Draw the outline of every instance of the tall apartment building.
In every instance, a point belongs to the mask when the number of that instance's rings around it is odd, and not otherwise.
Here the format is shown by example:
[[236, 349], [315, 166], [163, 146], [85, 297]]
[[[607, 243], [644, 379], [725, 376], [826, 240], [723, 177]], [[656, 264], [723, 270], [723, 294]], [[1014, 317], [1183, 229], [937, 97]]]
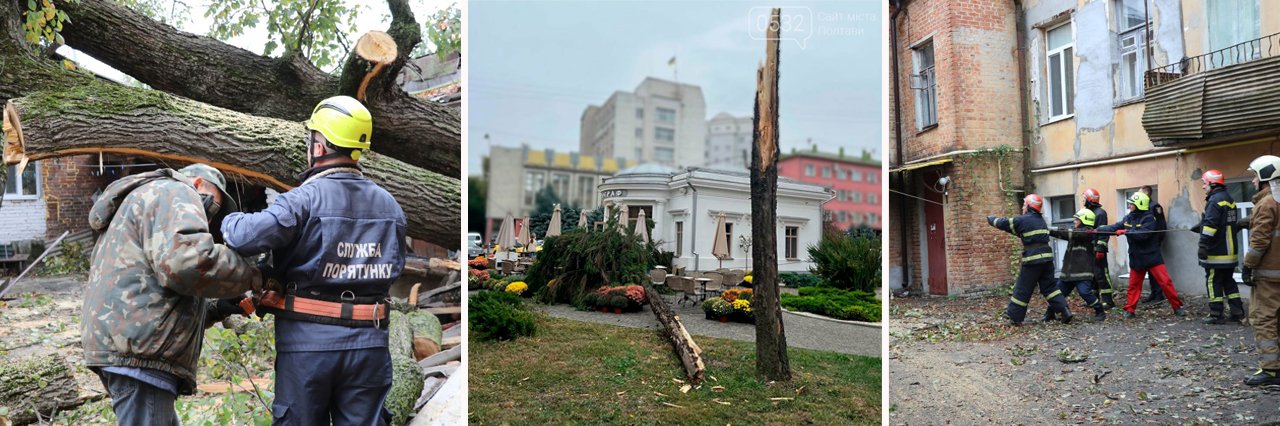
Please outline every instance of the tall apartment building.
[[583, 111], [580, 128], [580, 152], [585, 155], [612, 158], [629, 158], [641, 163], [656, 163], [677, 168], [697, 167], [704, 164], [707, 124], [704, 98], [701, 87], [648, 77], [631, 92], [616, 91], [601, 105], [590, 105]]
[[713, 169], [740, 170], [749, 167], [753, 136], [753, 117], [735, 117], [730, 114], [723, 112], [716, 115], [707, 122], [705, 162], [704, 167]]
[[[1249, 213], [1253, 192], [1246, 163], [1260, 155], [1276, 152], [1280, 133], [1280, 23], [1280, 3], [1264, 0], [1106, 0], [1020, 3], [1021, 11], [1006, 1], [917, 0], [891, 1], [896, 88], [891, 94], [892, 187], [912, 196], [894, 196], [890, 206], [895, 228], [891, 233], [891, 284], [947, 295], [1009, 283], [1015, 241], [987, 227], [981, 218], [997, 203], [1011, 213], [1025, 192], [1036, 192], [1046, 199], [1045, 217], [1052, 225], [1065, 226], [1083, 201], [1080, 195], [1087, 187], [1099, 190], [1113, 222], [1124, 214], [1126, 197], [1145, 184], [1155, 187], [1155, 200], [1164, 206], [1171, 229], [1187, 229], [1199, 220], [1204, 204], [1199, 175], [1210, 168], [1223, 171], [1241, 214]], [[1195, 259], [1193, 233], [1167, 233], [1162, 253], [1175, 284], [1182, 291], [1203, 292], [1204, 276]], [[1113, 276], [1127, 273], [1126, 238], [1112, 239], [1110, 262]], [[974, 125], [975, 134], [962, 134], [935, 148], [927, 138], [933, 130]], [[1011, 140], [983, 144], [983, 133]], [[967, 37], [973, 41], [963, 50], [948, 47]], [[1001, 82], [1008, 89], [994, 92], [984, 82]]]
[[544, 149], [532, 149], [526, 145], [519, 147], [507, 147], [495, 146], [490, 150], [487, 181], [485, 241], [489, 240], [507, 214], [518, 220], [531, 213], [535, 205], [535, 194], [549, 185], [564, 205], [587, 209], [599, 207], [600, 195], [597, 188], [602, 178], [611, 176], [623, 169], [636, 165], [635, 161]]
[[865, 151], [859, 156], [846, 156], [843, 147], [836, 153], [819, 152], [816, 147], [809, 151], [793, 151], [788, 154], [783, 154], [778, 163], [779, 176], [825, 187], [832, 191], [834, 197], [824, 203], [822, 209], [824, 215], [843, 230], [864, 225], [878, 230], [882, 228], [881, 208], [883, 200], [880, 180], [882, 169], [880, 161], [872, 158], [869, 152]]

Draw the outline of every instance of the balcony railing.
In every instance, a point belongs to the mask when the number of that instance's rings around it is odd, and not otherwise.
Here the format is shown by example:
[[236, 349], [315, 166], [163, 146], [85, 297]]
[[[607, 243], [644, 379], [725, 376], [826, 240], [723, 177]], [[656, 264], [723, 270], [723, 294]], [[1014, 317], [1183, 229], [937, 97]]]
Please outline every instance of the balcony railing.
[[1175, 81], [1181, 78], [1221, 68], [1271, 57], [1280, 56], [1280, 32], [1271, 35], [1248, 41], [1200, 55], [1186, 58], [1176, 63], [1148, 70], [1145, 75], [1145, 87], [1149, 89]]

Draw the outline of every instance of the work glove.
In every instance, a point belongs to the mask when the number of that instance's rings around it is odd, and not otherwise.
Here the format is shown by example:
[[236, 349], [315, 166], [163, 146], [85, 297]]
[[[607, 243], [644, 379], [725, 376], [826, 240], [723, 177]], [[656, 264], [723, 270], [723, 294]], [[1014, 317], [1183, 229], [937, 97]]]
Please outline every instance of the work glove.
[[994, 224], [994, 219], [995, 221], [996, 217], [995, 215], [987, 215], [987, 220], [988, 224]]
[[1119, 229], [1114, 232], [1114, 234], [1117, 236], [1122, 236], [1126, 234], [1127, 230], [1128, 229]]
[[1246, 217], [1238, 219], [1235, 223], [1235, 227], [1238, 229], [1249, 229], [1251, 222], [1251, 215], [1250, 217]]
[[1208, 256], [1207, 252], [1207, 248], [1204, 246], [1200, 246], [1198, 249], [1197, 255], [1198, 259], [1202, 260], [1206, 260]]
[[241, 301], [249, 299], [242, 297], [235, 297], [233, 298], [219, 299], [208, 304], [207, 309], [205, 322], [206, 328], [227, 318], [233, 315], [248, 315], [248, 312], [241, 305]]
[[1253, 269], [1246, 266], [1242, 266], [1242, 284], [1249, 286], [1253, 286]]
[[1101, 261], [1105, 260], [1106, 257], [1106, 253], [1100, 252], [1096, 252], [1095, 255], [1095, 260], [1097, 261]]
[[1199, 234], [1201, 232], [1202, 226], [1198, 224], [1188, 229], [1191, 232]]

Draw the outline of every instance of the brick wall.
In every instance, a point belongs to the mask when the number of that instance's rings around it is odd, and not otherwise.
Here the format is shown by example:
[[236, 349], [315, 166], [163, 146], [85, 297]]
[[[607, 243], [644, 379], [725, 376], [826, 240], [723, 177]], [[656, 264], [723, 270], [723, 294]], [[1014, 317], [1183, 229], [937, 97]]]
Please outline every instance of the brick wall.
[[988, 156], [956, 160], [949, 172], [953, 183], [949, 185], [945, 211], [948, 282], [949, 294], [967, 293], [1009, 284], [1013, 279], [1018, 264], [1014, 263], [1014, 258], [1020, 258], [1020, 242], [1013, 236], [986, 224], [986, 215], [1008, 216], [1020, 214], [1022, 193], [1007, 193], [1000, 188], [1021, 188], [1023, 179], [1020, 173], [1021, 155], [1014, 154], [1000, 162], [993, 156]]
[[42, 170], [46, 225], [45, 238], [55, 238], [64, 231], [74, 232], [86, 229], [88, 213], [94, 201], [94, 195], [115, 179], [110, 173], [104, 177], [95, 176], [97, 169], [97, 157], [89, 155], [56, 158], [43, 161]]

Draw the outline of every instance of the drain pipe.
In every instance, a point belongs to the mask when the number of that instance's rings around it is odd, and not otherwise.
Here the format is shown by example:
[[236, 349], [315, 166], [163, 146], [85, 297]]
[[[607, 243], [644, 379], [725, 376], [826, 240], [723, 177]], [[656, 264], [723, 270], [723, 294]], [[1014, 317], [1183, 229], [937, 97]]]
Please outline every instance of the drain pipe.
[[1029, 106], [1027, 72], [1027, 57], [1026, 32], [1023, 25], [1026, 18], [1022, 0], [1014, 0], [1013, 4], [1015, 8], [1015, 22], [1017, 42], [1017, 58], [1019, 89], [1019, 112], [1023, 151], [1022, 172], [1024, 180], [1022, 185], [1024, 193], [1029, 193], [1033, 187], [1031, 179], [1032, 174], [1031, 167], [1031, 146], [1030, 127], [1028, 110]]
[[[900, 168], [904, 164], [903, 143], [901, 132], [901, 110], [898, 53], [897, 19], [902, 10], [902, 4], [900, 0], [893, 0], [894, 11], [891, 15], [889, 24], [890, 48], [893, 86], [894, 112], [894, 130], [896, 149], [897, 164]], [[911, 287], [911, 263], [908, 245], [909, 227], [906, 219], [907, 204], [911, 203], [910, 199], [899, 195], [898, 198], [903, 200], [899, 207], [899, 211], [902, 220], [898, 220], [900, 231], [900, 258], [903, 264], [902, 281], [902, 288], [908, 291]], [[905, 175], [908, 171], [899, 171], [895, 177], [902, 192], [907, 192]]]
[[698, 215], [698, 189], [692, 185], [693, 172], [690, 172], [686, 181], [687, 187], [693, 191], [691, 217], [692, 221], [691, 226], [691, 253], [694, 257], [694, 271], [700, 271], [700, 256], [697, 251], [696, 247], [697, 239], [697, 231], [698, 227], [696, 223]]

